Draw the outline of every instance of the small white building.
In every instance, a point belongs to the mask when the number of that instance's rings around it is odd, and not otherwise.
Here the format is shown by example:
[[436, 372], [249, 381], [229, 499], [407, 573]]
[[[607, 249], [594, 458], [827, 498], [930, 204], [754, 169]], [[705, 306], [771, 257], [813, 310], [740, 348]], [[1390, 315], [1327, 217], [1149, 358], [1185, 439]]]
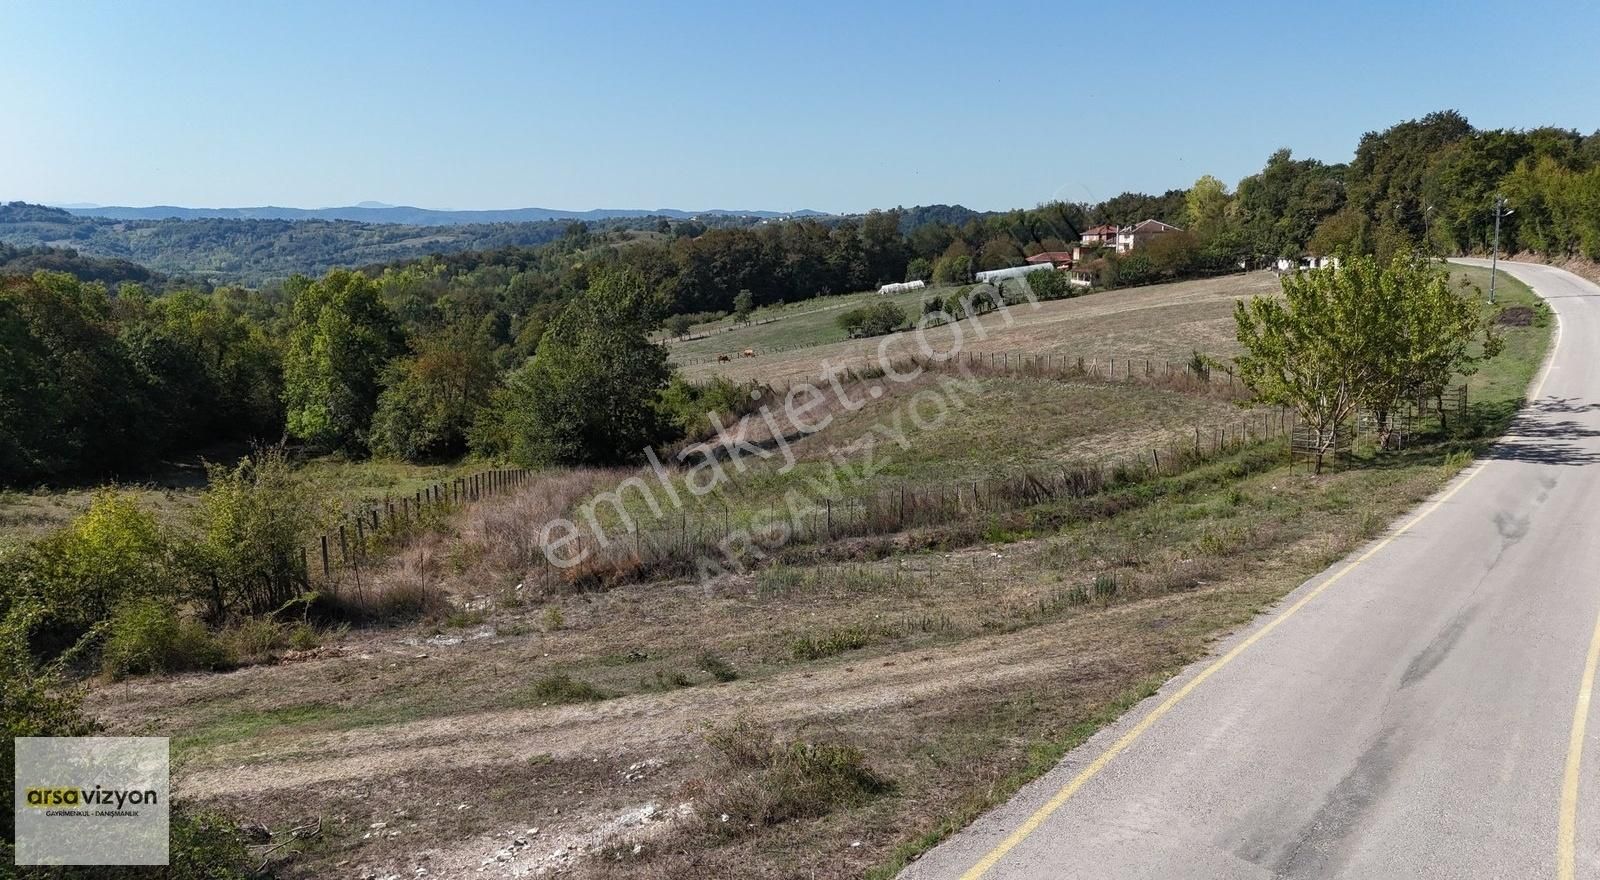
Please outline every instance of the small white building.
[[1021, 277], [1030, 273], [1041, 271], [1054, 271], [1054, 266], [1048, 262], [1036, 264], [977, 272], [975, 278], [978, 283], [995, 283], [1005, 279]]
[[1336, 256], [1304, 256], [1297, 261], [1286, 258], [1281, 258], [1276, 261], [1275, 268], [1280, 273], [1340, 267], [1340, 259]]
[[923, 280], [914, 280], [914, 281], [895, 283], [888, 283], [881, 286], [877, 289], [877, 293], [881, 295], [895, 294], [910, 291], [923, 289], [927, 286]]

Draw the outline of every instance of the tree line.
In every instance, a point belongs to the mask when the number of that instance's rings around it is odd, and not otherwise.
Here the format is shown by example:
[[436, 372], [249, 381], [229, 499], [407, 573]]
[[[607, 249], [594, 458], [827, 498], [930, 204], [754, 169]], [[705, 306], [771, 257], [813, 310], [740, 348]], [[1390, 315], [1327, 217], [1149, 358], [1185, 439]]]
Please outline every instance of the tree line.
[[[1443, 112], [1363, 136], [1349, 164], [1329, 164], [1279, 151], [1232, 190], [1213, 176], [1159, 195], [1123, 194], [1098, 204], [1055, 203], [988, 215], [951, 205], [744, 225], [728, 218], [630, 220], [627, 228], [567, 221], [545, 242], [422, 257], [264, 284], [258, 289], [197, 287], [154, 295], [153, 285], [184, 287], [171, 279], [139, 279], [124, 267], [85, 264], [77, 257], [8, 248], [6, 257], [72, 269], [0, 280], [0, 484], [120, 473], [167, 454], [227, 440], [288, 438], [315, 448], [425, 462], [472, 453], [514, 457], [521, 463], [620, 461], [639, 453], [643, 438], [669, 438], [711, 401], [737, 399], [727, 388], [695, 389], [675, 377], [647, 336], [664, 323], [679, 334], [695, 319], [914, 279], [962, 285], [981, 270], [1018, 265], [1035, 253], [1070, 249], [1089, 226], [1159, 219], [1183, 227], [1127, 254], [1092, 254], [1085, 266], [1111, 287], [1231, 271], [1303, 254], [1481, 251], [1492, 236], [1494, 195], [1502, 192], [1516, 208], [1501, 230], [1505, 249], [1600, 258], [1600, 136], [1558, 129], [1478, 131], [1457, 113]], [[26, 223], [45, 223], [61, 211], [6, 206]], [[612, 424], [623, 399], [643, 408]], [[562, 438], [530, 434], [552, 426], [570, 432]], [[290, 225], [314, 237], [320, 228]]]

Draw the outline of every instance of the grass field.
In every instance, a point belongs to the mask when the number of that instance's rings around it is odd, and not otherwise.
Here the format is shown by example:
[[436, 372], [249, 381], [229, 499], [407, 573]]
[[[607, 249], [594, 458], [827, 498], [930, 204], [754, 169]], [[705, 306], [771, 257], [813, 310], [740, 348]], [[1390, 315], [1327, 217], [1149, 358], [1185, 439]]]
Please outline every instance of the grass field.
[[846, 335], [837, 325], [837, 315], [850, 309], [885, 301], [898, 305], [914, 318], [921, 313], [923, 300], [935, 297], [945, 299], [959, 287], [949, 286], [929, 287], [925, 289], [881, 296], [872, 291], [806, 300], [795, 303], [756, 309], [749, 324], [737, 324], [731, 316], [693, 327], [688, 339], [666, 341], [676, 361], [699, 363], [722, 354], [737, 355], [746, 348], [766, 352], [846, 340]]
[[[469, 613], [420, 628], [353, 631], [327, 659], [93, 688], [90, 707], [118, 732], [174, 736], [178, 793], [280, 829], [323, 815], [323, 836], [278, 854], [287, 878], [353, 874], [512, 877], [559, 870], [573, 877], [887, 878], [908, 859], [1006, 796], [1279, 597], [1372, 537], [1451, 477], [1487, 439], [1438, 436], [1399, 453], [1368, 450], [1319, 478], [1285, 468], [1280, 446], [1254, 446], [1179, 474], [1120, 488], [1090, 503], [1063, 501], [989, 515], [967, 526], [845, 541], [709, 580], [657, 580], [592, 591], [519, 592], [523, 570], [473, 567], [478, 549], [466, 545], [444, 560], [440, 582]], [[1214, 397], [1140, 386], [993, 376], [940, 429], [920, 431], [892, 462], [894, 479], [935, 481], [1072, 458], [1087, 449], [1137, 442], [1168, 423], [1236, 409]], [[1491, 431], [1503, 427], [1547, 348], [1552, 323], [1505, 327], [1506, 351], [1471, 380], [1474, 407]], [[897, 391], [849, 413], [795, 447], [801, 462], [885, 419], [903, 399]], [[836, 762], [767, 767], [733, 744], [774, 736], [782, 754], [836, 756]], [[728, 495], [753, 508], [790, 479], [767, 470], [740, 475]], [[1124, 319], [1094, 310], [1047, 323], [1058, 338], [1087, 338], [1078, 324]], [[1190, 290], [1197, 322], [1233, 295]], [[850, 787], [849, 751], [852, 747], [880, 785]], [[1503, 278], [1504, 303], [1535, 304], [1527, 289]], [[1149, 317], [1185, 307], [1171, 303], [1139, 309]], [[770, 822], [774, 802], [791, 811]]]
[[[173, 463], [126, 482], [0, 491], [0, 544], [31, 539], [62, 526], [87, 509], [95, 494], [107, 486], [132, 495], [142, 506], [162, 520], [173, 521], [195, 505], [204, 486], [206, 462], [225, 465], [250, 451], [243, 446], [217, 448], [188, 460]], [[368, 460], [359, 462], [326, 455], [306, 461], [303, 466], [326, 493], [349, 502], [407, 496], [428, 485], [479, 469], [468, 463], [432, 466]]]
[[[1279, 290], [1276, 275], [1260, 272], [1212, 279], [1099, 292], [1080, 297], [1012, 308], [1007, 314], [991, 314], [980, 319], [981, 330], [964, 321], [961, 349], [979, 354], [994, 352], [1051, 353], [1094, 360], [1135, 358], [1185, 363], [1196, 350], [1221, 357], [1234, 351], [1233, 304], [1238, 299]], [[837, 312], [810, 312], [670, 347], [674, 358], [683, 361], [683, 374], [696, 379], [719, 374], [737, 381], [783, 382], [816, 377], [823, 361], [842, 366], [859, 366], [875, 360], [881, 344], [892, 355], [911, 355], [917, 350], [913, 333], [866, 340], [846, 340], [833, 322]], [[758, 356], [719, 363], [704, 358], [711, 349], [691, 349], [692, 345], [706, 346], [735, 355], [746, 348], [754, 348]], [[942, 351], [952, 347], [954, 328], [931, 328], [925, 333], [930, 346]]]

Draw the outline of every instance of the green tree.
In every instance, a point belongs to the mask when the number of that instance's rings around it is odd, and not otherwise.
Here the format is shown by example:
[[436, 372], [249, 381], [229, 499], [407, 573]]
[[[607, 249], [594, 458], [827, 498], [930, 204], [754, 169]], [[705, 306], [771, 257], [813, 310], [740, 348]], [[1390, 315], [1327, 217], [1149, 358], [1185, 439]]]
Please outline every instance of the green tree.
[[384, 384], [373, 419], [370, 446], [375, 455], [415, 462], [447, 460], [466, 452], [471, 427], [480, 410], [488, 404], [497, 378], [490, 343], [481, 329], [462, 324], [420, 342], [415, 356], [393, 359], [385, 368]]
[[693, 319], [687, 314], [674, 314], [665, 319], [664, 326], [670, 338], [684, 338], [688, 335], [693, 325]]
[[317, 282], [296, 282], [292, 326], [284, 359], [285, 392], [288, 429], [292, 435], [322, 447], [350, 452], [365, 451], [366, 436], [379, 396], [383, 367], [401, 348], [401, 331], [379, 296], [377, 284], [363, 274], [336, 269]]
[[475, 445], [486, 453], [506, 455], [521, 465], [608, 465], [637, 461], [646, 448], [669, 438], [674, 430], [658, 399], [671, 374], [664, 347], [650, 342], [647, 334], [658, 322], [661, 302], [647, 291], [642, 279], [629, 269], [596, 269], [586, 294], [570, 303], [551, 325], [535, 357], [509, 377], [505, 388], [495, 394], [494, 414], [474, 435]]
[[1226, 222], [1231, 198], [1225, 185], [1213, 175], [1204, 175], [1195, 182], [1185, 195], [1187, 231], [1198, 238], [1207, 239], [1220, 233]]
[[748, 324], [755, 309], [754, 295], [748, 289], [741, 289], [733, 299], [733, 312], [736, 323]]
[[[1383, 423], [1398, 401], [1441, 394], [1448, 383], [1473, 369], [1478, 358], [1493, 356], [1499, 345], [1474, 305], [1450, 289], [1445, 275], [1405, 253], [1384, 264], [1371, 257], [1347, 257], [1339, 267], [1287, 275], [1282, 280], [1284, 299], [1258, 297], [1236, 305], [1237, 333], [1243, 352], [1236, 360], [1240, 377], [1262, 403], [1294, 407], [1302, 423], [1319, 437], [1317, 470], [1335, 442], [1336, 432], [1363, 403], [1374, 411]], [[1481, 334], [1484, 344], [1476, 356], [1470, 350]]]
[[880, 302], [847, 311], [837, 317], [836, 322], [850, 338], [862, 338], [883, 335], [907, 328], [910, 322], [909, 317], [902, 308], [891, 302]]

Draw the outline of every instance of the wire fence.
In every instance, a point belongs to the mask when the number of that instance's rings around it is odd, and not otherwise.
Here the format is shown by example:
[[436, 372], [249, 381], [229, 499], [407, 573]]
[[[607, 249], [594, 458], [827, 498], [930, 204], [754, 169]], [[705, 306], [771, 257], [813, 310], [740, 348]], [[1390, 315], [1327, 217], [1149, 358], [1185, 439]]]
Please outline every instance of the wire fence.
[[532, 481], [536, 472], [523, 469], [491, 469], [432, 484], [409, 495], [361, 502], [350, 506], [332, 531], [318, 536], [312, 546], [302, 549], [302, 567], [308, 581], [315, 570], [324, 582], [331, 580], [342, 570], [355, 569], [377, 556], [382, 547], [432, 525], [466, 504], [512, 492]]
[[797, 504], [792, 494], [763, 505], [677, 511], [648, 521], [630, 521], [613, 529], [565, 536], [557, 548], [532, 541], [524, 559], [534, 580], [544, 586], [593, 583], [657, 576], [712, 574], [747, 552], [770, 553], [783, 546], [896, 534], [911, 529], [980, 518], [1060, 500], [1089, 498], [1111, 489], [1174, 475], [1256, 444], [1288, 437], [1295, 428], [1294, 412], [1283, 409], [1247, 412], [1238, 420], [1173, 430], [1160, 443], [1053, 468], [1029, 468], [1012, 474], [926, 485], [905, 483], [861, 493], [814, 497]]

